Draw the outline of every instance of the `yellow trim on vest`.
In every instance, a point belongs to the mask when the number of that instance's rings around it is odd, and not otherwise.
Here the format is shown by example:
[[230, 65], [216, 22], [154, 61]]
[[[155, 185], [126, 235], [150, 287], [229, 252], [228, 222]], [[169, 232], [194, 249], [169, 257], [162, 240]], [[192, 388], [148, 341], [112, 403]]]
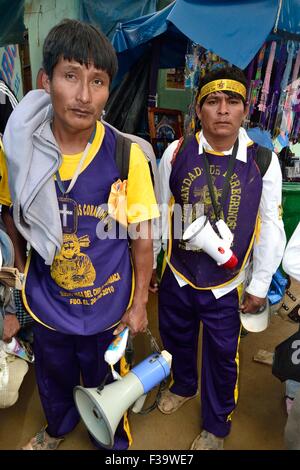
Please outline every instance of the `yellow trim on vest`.
[[[195, 137], [197, 141], [198, 145], [200, 142], [200, 131], [198, 131], [195, 135]], [[207, 153], [211, 153], [217, 155], [222, 155], [222, 156], [225, 154], [218, 152], [216, 152], [212, 150], [207, 150]], [[251, 140], [247, 143], [247, 147], [249, 147], [253, 145], [255, 143]]]
[[244, 283], [241, 283], [237, 288], [239, 303], [240, 305], [242, 301], [242, 297], [244, 288]]
[[181, 273], [175, 269], [170, 260], [172, 251], [172, 236], [171, 229], [172, 231], [171, 222], [170, 206], [169, 208], [169, 237], [167, 261], [172, 271], [180, 277], [188, 284], [195, 289], [200, 290], [210, 290], [225, 287], [236, 279], [244, 268], [247, 261], [253, 245], [256, 233], [256, 230], [258, 215], [256, 221], [255, 226], [250, 243], [239, 271], [234, 277], [222, 284], [215, 286], [205, 287], [197, 287]]
[[32, 254], [31, 250], [26, 261], [25, 270], [24, 268], [25, 280], [24, 285], [22, 289], [22, 299], [25, 307], [27, 311], [33, 319], [47, 328], [51, 330], [56, 331], [53, 327], [51, 327], [40, 320], [32, 311], [28, 304], [25, 292], [26, 282], [27, 278], [27, 274], [29, 270], [30, 263]]
[[[52, 327], [51, 327], [40, 320], [33, 312], [29, 306], [26, 296], [25, 291], [26, 281], [31, 259], [32, 252], [30, 250], [30, 252], [26, 261], [25, 270], [24, 268], [25, 280], [24, 285], [21, 292], [22, 294], [22, 299], [25, 307], [28, 312], [32, 318], [47, 328], [51, 330], [56, 331], [56, 329]], [[125, 311], [131, 306], [133, 299], [134, 292], [135, 286], [134, 270], [132, 265], [132, 285], [130, 297], [128, 304]], [[106, 331], [117, 326], [120, 322], [121, 321], [119, 321], [105, 329], [104, 331]], [[132, 263], [132, 259], [131, 262]]]

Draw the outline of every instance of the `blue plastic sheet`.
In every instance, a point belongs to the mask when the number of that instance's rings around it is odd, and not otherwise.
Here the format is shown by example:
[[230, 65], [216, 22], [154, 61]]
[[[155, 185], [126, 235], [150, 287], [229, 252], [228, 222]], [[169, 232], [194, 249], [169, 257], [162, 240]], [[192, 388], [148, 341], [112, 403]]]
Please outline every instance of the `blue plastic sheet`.
[[284, 295], [286, 286], [287, 286], [287, 282], [288, 282], [285, 276], [281, 273], [280, 269], [279, 268], [273, 276], [271, 284], [268, 293], [268, 298], [271, 305], [273, 305], [281, 301]]
[[274, 146], [272, 142], [272, 138], [270, 132], [271, 131], [261, 129], [258, 127], [253, 127], [255, 128], [251, 128], [247, 129], [247, 133], [250, 138], [252, 141], [273, 151], [274, 150]]
[[22, 43], [24, 40], [25, 25], [23, 20], [24, 16], [24, 0], [0, 0], [0, 47], [12, 44]]
[[149, 14], [156, 11], [156, 0], [96, 0], [81, 0], [79, 14], [80, 19], [96, 25], [110, 38], [112, 37], [119, 22], [124, 22], [134, 18]]
[[[279, 4], [278, 0], [225, 0], [177, 0], [160, 12], [135, 19], [119, 25], [112, 41], [118, 53], [140, 47], [161, 34], [166, 38], [170, 32], [177, 33], [177, 41], [189, 39], [216, 53], [228, 61], [243, 69], [248, 65], [272, 31], [277, 17]], [[283, 0], [278, 23], [278, 31], [283, 31], [296, 35], [300, 35], [300, 0]], [[172, 48], [169, 48], [169, 56], [172, 57]]]

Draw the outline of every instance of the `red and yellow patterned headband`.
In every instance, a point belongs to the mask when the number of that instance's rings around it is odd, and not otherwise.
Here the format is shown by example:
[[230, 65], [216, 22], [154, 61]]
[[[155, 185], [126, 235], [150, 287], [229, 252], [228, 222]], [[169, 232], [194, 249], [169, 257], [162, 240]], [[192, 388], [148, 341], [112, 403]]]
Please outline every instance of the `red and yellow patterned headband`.
[[241, 95], [246, 102], [246, 87], [241, 83], [235, 80], [227, 79], [219, 79], [208, 83], [201, 88], [200, 93], [198, 97], [198, 104], [202, 99], [202, 98], [206, 96], [211, 93], [223, 91], [229, 91], [237, 93]]

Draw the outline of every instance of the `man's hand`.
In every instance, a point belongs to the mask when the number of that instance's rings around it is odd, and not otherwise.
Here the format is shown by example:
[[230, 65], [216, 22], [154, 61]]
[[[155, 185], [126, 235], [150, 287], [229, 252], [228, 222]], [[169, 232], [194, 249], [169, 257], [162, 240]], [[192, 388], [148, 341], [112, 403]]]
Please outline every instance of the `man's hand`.
[[153, 269], [152, 274], [152, 275], [149, 286], [149, 291], [153, 293], [157, 293], [158, 291], [158, 282], [156, 269]]
[[15, 314], [7, 314], [4, 316], [3, 325], [3, 334], [2, 338], [4, 342], [9, 342], [11, 341], [12, 337], [16, 335], [20, 328], [20, 324]]
[[241, 312], [246, 313], [257, 313], [259, 309], [265, 305], [266, 303], [266, 298], [261, 298], [250, 294], [246, 292], [244, 298], [243, 302], [240, 307]]
[[140, 332], [145, 332], [148, 324], [147, 313], [145, 305], [132, 305], [125, 313], [121, 319], [120, 323], [112, 334], [117, 335], [123, 331], [126, 326], [128, 326], [133, 337]]

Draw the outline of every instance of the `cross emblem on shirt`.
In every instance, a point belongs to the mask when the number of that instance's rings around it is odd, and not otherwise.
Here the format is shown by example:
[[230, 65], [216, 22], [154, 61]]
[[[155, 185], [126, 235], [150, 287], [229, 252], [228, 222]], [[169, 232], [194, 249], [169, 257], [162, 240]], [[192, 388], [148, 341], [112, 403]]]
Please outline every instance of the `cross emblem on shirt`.
[[72, 233], [76, 233], [77, 229], [78, 214], [77, 213], [77, 204], [72, 198], [59, 197], [58, 199], [59, 207], [59, 211], [61, 219], [63, 233], [71, 234]]
[[69, 210], [67, 204], [63, 204], [62, 206], [62, 210], [59, 211], [61, 215], [62, 213], [63, 219], [63, 227], [67, 227], [67, 216], [69, 215], [73, 215], [73, 211]]

